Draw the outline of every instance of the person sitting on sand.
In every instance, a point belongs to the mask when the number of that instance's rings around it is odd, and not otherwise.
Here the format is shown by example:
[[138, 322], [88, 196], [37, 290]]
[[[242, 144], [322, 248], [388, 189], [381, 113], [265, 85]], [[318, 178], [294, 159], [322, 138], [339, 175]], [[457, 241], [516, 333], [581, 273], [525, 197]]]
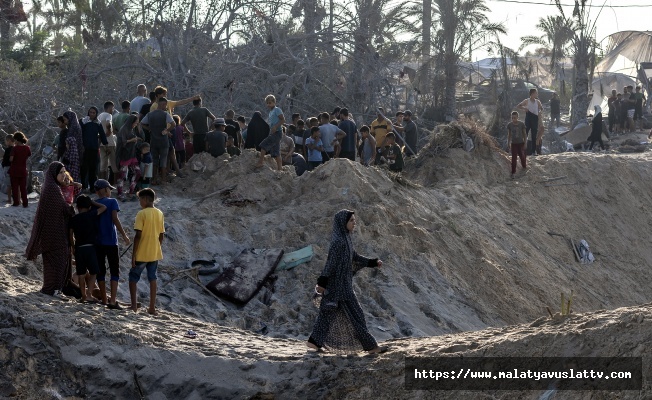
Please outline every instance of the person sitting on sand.
[[392, 131], [386, 135], [385, 140], [385, 144], [387, 148], [385, 155], [389, 166], [390, 171], [395, 172], [401, 172], [403, 168], [404, 164], [403, 155], [401, 149], [396, 142], [396, 136]]
[[148, 310], [149, 314], [156, 315], [156, 311], [155, 307], [157, 288], [157, 280], [156, 273], [159, 260], [163, 260], [162, 249], [161, 245], [164, 237], [164, 215], [158, 208], [154, 207], [154, 203], [156, 196], [155, 192], [150, 188], [146, 188], [138, 192], [141, 209], [136, 216], [134, 227], [136, 233], [133, 242], [132, 265], [129, 274], [129, 285], [131, 300], [131, 307], [134, 312], [137, 312], [137, 284], [144, 270], [147, 269], [147, 275], [150, 285], [150, 298]]
[[[98, 270], [98, 260], [96, 250], [96, 243], [98, 232], [97, 227], [98, 217], [108, 209], [105, 205], [94, 202], [87, 195], [81, 195], [77, 197], [76, 204], [79, 212], [70, 219], [70, 242], [74, 247], [74, 252], [76, 264], [76, 275], [80, 277], [78, 283], [81, 291], [81, 302], [86, 303], [88, 298], [93, 299], [88, 302], [97, 303], [93, 298], [92, 292], [95, 287], [95, 283]], [[96, 207], [91, 210], [91, 206]]]
[[265, 102], [269, 110], [269, 116], [268, 123], [270, 127], [270, 135], [260, 143], [260, 157], [258, 162], [255, 167], [260, 169], [263, 165], [265, 154], [269, 153], [271, 157], [276, 159], [277, 167], [279, 171], [282, 169], [282, 161], [280, 151], [280, 144], [283, 134], [282, 127], [285, 122], [283, 112], [280, 108], [276, 106], [276, 97], [270, 94], [265, 98]]
[[226, 143], [228, 135], [225, 132], [226, 124], [224, 118], [218, 118], [213, 122], [214, 129], [206, 134], [206, 150], [214, 157], [218, 157], [222, 155], [226, 152]]
[[241, 155], [241, 149], [235, 146], [234, 142], [234, 138], [232, 136], [228, 136], [227, 139], [226, 146], [226, 150], [228, 154], [232, 157]]
[[353, 246], [351, 236], [356, 224], [356, 219], [353, 211], [347, 210], [340, 210], [334, 217], [331, 241], [325, 267], [317, 281], [316, 292], [322, 294], [318, 317], [307, 343], [308, 347], [315, 350], [319, 350], [325, 347], [340, 352], [355, 352], [361, 349], [371, 353], [381, 353], [386, 351], [387, 347], [379, 347], [375, 338], [368, 332], [364, 315], [353, 289], [352, 282], [353, 274], [365, 267], [382, 267], [382, 261], [377, 258], [372, 259], [357, 254]]

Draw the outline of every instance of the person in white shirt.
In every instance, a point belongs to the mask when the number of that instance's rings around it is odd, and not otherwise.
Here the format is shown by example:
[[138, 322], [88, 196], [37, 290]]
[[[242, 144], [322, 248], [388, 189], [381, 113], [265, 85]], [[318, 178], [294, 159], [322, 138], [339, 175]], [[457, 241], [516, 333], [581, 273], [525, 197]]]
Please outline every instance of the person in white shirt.
[[112, 124], [114, 104], [111, 100], [104, 103], [104, 112], [100, 113], [97, 120], [100, 122], [104, 129], [108, 143], [106, 145], [102, 144], [100, 147], [100, 178], [103, 179], [110, 180], [108, 168], [110, 167], [112, 172], [117, 175], [118, 170], [116, 163], [115, 151], [116, 149], [116, 136], [113, 131]]
[[131, 102], [131, 110], [135, 112], [140, 113], [142, 106], [146, 104], [150, 104], [150, 99], [148, 96], [147, 87], [143, 84], [139, 84], [137, 88], [137, 95]]
[[538, 98], [538, 90], [534, 88], [530, 90], [530, 97], [517, 105], [517, 108], [526, 111], [525, 122], [526, 129], [529, 136], [528, 145], [528, 150], [527, 155], [533, 155], [537, 152], [541, 156], [541, 146], [543, 131], [539, 132], [540, 119], [542, 119], [542, 114], [543, 108], [542, 104]]

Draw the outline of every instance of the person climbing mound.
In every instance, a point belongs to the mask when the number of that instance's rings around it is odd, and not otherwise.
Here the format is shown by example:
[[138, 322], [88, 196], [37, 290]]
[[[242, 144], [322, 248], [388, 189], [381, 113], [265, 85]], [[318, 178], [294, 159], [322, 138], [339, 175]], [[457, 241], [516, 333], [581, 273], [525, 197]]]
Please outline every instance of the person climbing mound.
[[379, 347], [375, 338], [369, 333], [363, 312], [354, 292], [352, 284], [353, 274], [365, 267], [382, 267], [382, 261], [377, 258], [372, 259], [359, 255], [354, 251], [351, 235], [355, 227], [356, 221], [353, 211], [341, 210], [334, 217], [332, 236], [325, 267], [317, 282], [316, 291], [324, 296], [321, 300], [319, 314], [311, 335], [307, 342], [307, 346], [311, 349], [319, 351], [323, 348], [339, 352], [357, 352], [361, 349], [371, 353], [383, 353], [387, 351], [387, 347]]

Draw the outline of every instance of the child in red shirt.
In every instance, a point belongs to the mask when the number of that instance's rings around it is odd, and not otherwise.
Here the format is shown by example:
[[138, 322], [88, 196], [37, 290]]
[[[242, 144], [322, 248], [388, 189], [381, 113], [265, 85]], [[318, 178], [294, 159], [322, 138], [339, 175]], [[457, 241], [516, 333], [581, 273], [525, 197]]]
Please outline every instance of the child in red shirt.
[[22, 197], [22, 203], [24, 208], [28, 207], [27, 188], [27, 178], [28, 174], [27, 169], [27, 161], [31, 155], [30, 147], [27, 144], [27, 137], [21, 132], [16, 132], [13, 136], [16, 143], [12, 150], [11, 157], [10, 156], [11, 165], [9, 173], [10, 175], [13, 199], [13, 206], [19, 206], [21, 197]]

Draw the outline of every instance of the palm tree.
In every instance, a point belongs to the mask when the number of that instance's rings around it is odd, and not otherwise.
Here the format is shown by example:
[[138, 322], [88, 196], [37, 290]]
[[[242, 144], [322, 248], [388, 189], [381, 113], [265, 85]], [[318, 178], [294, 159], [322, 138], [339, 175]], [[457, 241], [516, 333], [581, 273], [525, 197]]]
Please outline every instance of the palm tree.
[[520, 52], [526, 47], [530, 45], [539, 45], [549, 50], [551, 56], [550, 67], [553, 71], [558, 61], [566, 56], [568, 51], [568, 47], [572, 39], [574, 32], [573, 21], [562, 16], [549, 16], [540, 18], [536, 26], [537, 29], [544, 33], [542, 36], [527, 36], [521, 37], [522, 44], [519, 49]]
[[448, 121], [453, 120], [457, 117], [455, 96], [458, 73], [458, 62], [464, 54], [468, 53], [470, 57], [473, 50], [487, 43], [487, 39], [499, 33], [507, 33], [503, 24], [490, 23], [486, 15], [490, 10], [483, 0], [434, 0], [438, 13], [439, 19], [438, 24], [440, 28], [437, 34], [436, 41], [438, 49], [443, 56], [440, 61], [443, 61], [445, 94], [444, 99], [445, 116]]
[[[573, 73], [574, 77], [573, 88], [571, 103], [571, 115], [570, 122], [573, 127], [579, 122], [586, 119], [586, 114], [590, 100], [588, 96], [589, 92], [589, 70], [593, 68], [595, 59], [595, 52], [597, 45], [595, 38], [597, 17], [593, 21], [590, 17], [590, 7], [586, 7], [587, 0], [575, 0], [575, 5], [572, 16], [574, 29], [570, 40], [571, 46], [571, 52], [573, 56]], [[566, 19], [560, 0], [554, 0], [563, 18]]]

